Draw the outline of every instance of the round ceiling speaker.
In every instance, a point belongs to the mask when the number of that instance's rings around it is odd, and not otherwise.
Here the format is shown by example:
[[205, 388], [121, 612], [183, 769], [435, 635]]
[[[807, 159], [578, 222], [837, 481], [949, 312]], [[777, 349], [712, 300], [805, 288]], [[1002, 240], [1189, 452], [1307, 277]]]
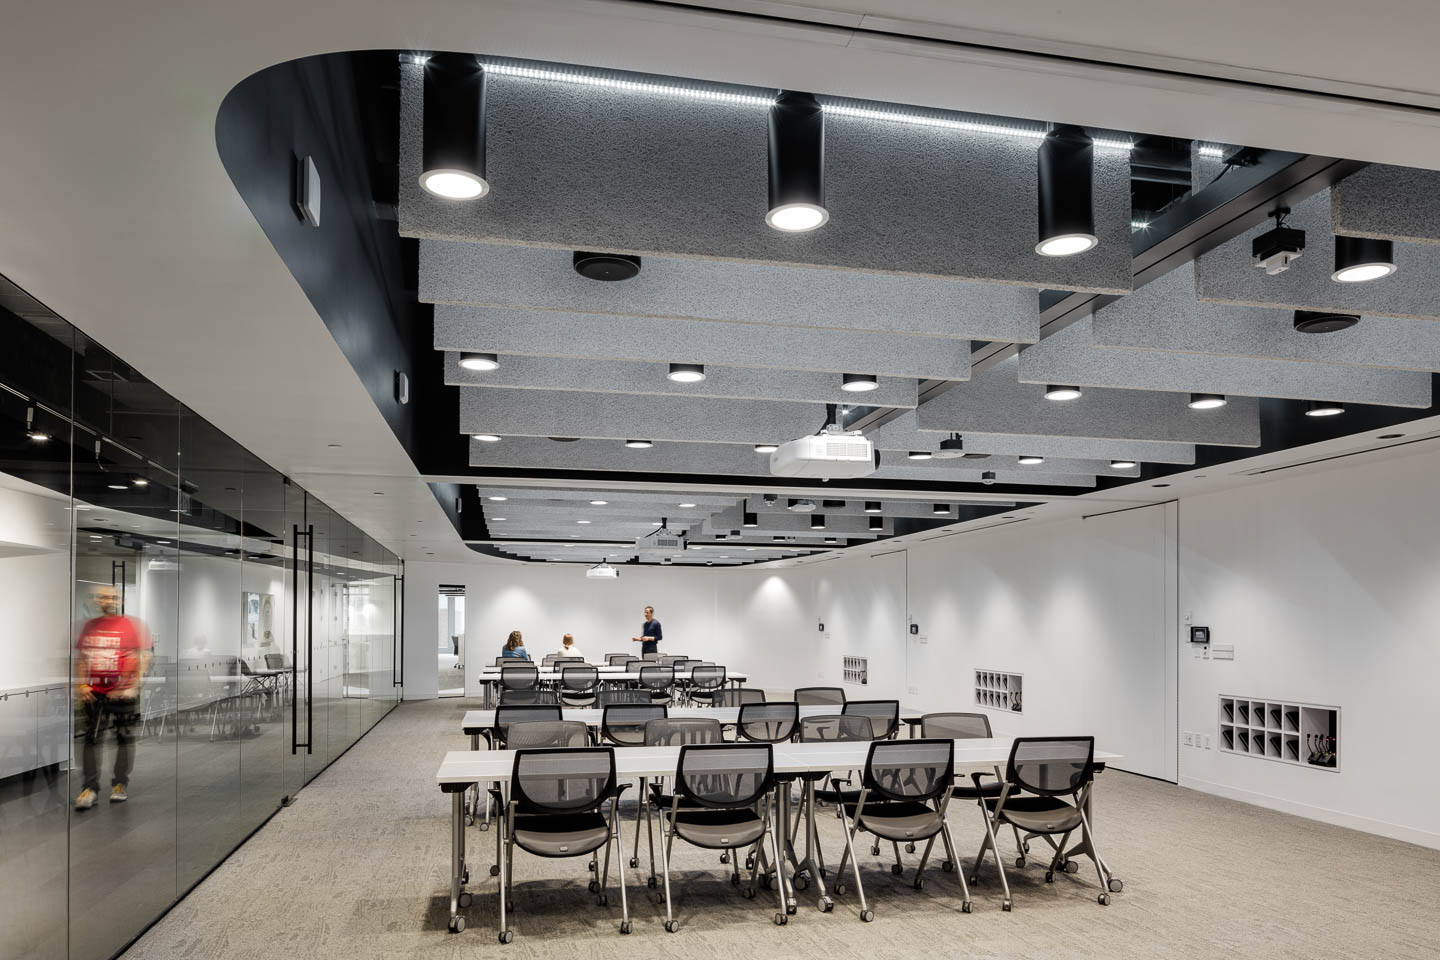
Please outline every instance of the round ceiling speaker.
[[1357, 315], [1320, 311], [1295, 310], [1293, 318], [1293, 324], [1296, 331], [1306, 333], [1328, 333], [1347, 329], [1357, 324], [1361, 318]]
[[573, 256], [573, 265], [576, 272], [587, 279], [610, 282], [627, 280], [638, 275], [641, 269], [641, 257], [632, 255], [576, 251]]

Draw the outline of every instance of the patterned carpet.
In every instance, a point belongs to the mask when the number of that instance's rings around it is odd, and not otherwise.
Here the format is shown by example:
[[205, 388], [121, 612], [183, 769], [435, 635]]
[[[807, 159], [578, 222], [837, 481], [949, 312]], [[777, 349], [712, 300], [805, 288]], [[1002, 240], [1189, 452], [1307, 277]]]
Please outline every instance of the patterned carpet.
[[[587, 892], [584, 859], [545, 861], [517, 852], [515, 939], [508, 947], [496, 944], [494, 880], [471, 884], [476, 893], [463, 934], [448, 934], [448, 802], [431, 781], [443, 751], [469, 746], [459, 729], [462, 700], [404, 703], [314, 782], [124, 955], [135, 960], [221, 957], [292, 960], [507, 957], [619, 958], [640, 955], [705, 960], [752, 955], [768, 958], [1023, 957], [1249, 958], [1435, 958], [1440, 946], [1440, 852], [1321, 824], [1117, 772], [1104, 773], [1097, 786], [1096, 827], [1106, 858], [1126, 885], [1107, 908], [1097, 904], [1093, 869], [1044, 884], [1044, 865], [1009, 871], [1016, 909], [1002, 913], [993, 863], [974, 891], [974, 914], [961, 914], [956, 876], [928, 869], [926, 887], [918, 891], [863, 848], [862, 865], [875, 923], [861, 923], [853, 891], [827, 916], [815, 910], [812, 891], [800, 891], [800, 910], [783, 929], [772, 924], [773, 892], [748, 902], [729, 883], [715, 853], [676, 845], [675, 908], [683, 928], [673, 936], [662, 929], [663, 909], [647, 900], [643, 876], [629, 878], [634, 935], [618, 936], [619, 896], [601, 908]], [[967, 864], [984, 834], [976, 809], [956, 804], [950, 818]], [[470, 829], [467, 840], [477, 876], [492, 862], [493, 833]], [[842, 846], [836, 820], [824, 819], [825, 843], [832, 871]]]

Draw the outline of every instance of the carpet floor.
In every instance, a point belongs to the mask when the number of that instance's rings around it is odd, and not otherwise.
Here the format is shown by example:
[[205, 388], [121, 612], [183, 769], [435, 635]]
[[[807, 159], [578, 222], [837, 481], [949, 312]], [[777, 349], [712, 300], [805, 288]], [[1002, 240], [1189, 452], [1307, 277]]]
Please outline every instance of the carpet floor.
[[[961, 914], [958, 879], [932, 863], [921, 891], [909, 885], [917, 855], [906, 857], [906, 876], [891, 876], [888, 860], [861, 848], [862, 869], [875, 922], [862, 924], [853, 890], [826, 916], [815, 909], [813, 890], [799, 892], [800, 910], [784, 928], [773, 925], [774, 892], [747, 901], [731, 886], [716, 853], [677, 844], [672, 878], [679, 933], [663, 932], [663, 908], [646, 898], [646, 848], [641, 840], [642, 875], [628, 877], [634, 934], [620, 937], [618, 895], [603, 908], [587, 893], [585, 859], [545, 860], [516, 853], [514, 943], [497, 945], [495, 881], [482, 876], [493, 859], [493, 833], [471, 828], [467, 836], [475, 896], [462, 934], [448, 933], [449, 804], [431, 779], [444, 751], [469, 746], [458, 729], [463, 700], [404, 703], [322, 774], [124, 954], [133, 960], [215, 957], [290, 960], [423, 958], [434, 960], [475, 956], [609, 958], [658, 955], [697, 960], [762, 954], [768, 960], [912, 957], [1137, 958], [1432, 958], [1440, 951], [1440, 852], [1319, 823], [1118, 772], [1103, 773], [1096, 785], [1095, 817], [1102, 852], [1126, 887], [1106, 908], [1096, 903], [1097, 881], [1086, 860], [1080, 873], [1045, 884], [1043, 862], [1008, 871], [1016, 908], [1004, 914], [992, 859], [973, 892], [974, 913]], [[963, 859], [968, 865], [984, 834], [978, 810], [956, 804], [950, 818]], [[838, 822], [825, 816], [823, 839], [832, 873], [843, 847]]]

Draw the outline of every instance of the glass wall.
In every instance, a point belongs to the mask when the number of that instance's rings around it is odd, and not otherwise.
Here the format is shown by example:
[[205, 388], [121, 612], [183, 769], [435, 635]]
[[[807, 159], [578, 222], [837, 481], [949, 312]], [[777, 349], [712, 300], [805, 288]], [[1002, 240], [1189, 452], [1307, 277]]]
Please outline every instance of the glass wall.
[[121, 949], [308, 781], [387, 713], [396, 701], [397, 560], [388, 551], [105, 350], [59, 319], [0, 311], [0, 328], [17, 348], [0, 355], [0, 607], [9, 615], [0, 639], [0, 958], [107, 958]]

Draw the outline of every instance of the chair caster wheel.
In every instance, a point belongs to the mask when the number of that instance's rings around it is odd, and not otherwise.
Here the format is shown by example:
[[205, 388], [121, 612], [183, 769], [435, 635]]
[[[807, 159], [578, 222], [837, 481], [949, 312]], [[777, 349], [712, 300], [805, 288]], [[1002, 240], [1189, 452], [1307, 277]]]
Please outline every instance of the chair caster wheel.
[[874, 844], [876, 845], [872, 845], [870, 852], [872, 856], [879, 856], [880, 851], [878, 844]]
[[1124, 884], [1120, 879], [1116, 878], [1109, 879], [1108, 888], [1110, 892], [1118, 893], [1123, 891]]
[[1022, 852], [1027, 853], [1030, 851], [1030, 845], [1028, 841], [1024, 841], [1021, 846]]
[[1075, 874], [1079, 872], [1080, 864], [1078, 861], [1071, 859], [1064, 862], [1064, 872], [1071, 874]]
[[490, 825], [488, 821], [482, 821], [479, 825], [479, 829], [482, 831], [488, 831]]
[[598, 881], [592, 879], [588, 882], [587, 887], [588, 891], [593, 894], [598, 893], [600, 888]]
[[1007, 899], [1002, 902], [1002, 911], [1007, 912], [1011, 912], [1013, 907], [1012, 900]]
[[651, 889], [655, 889], [657, 885], [656, 877], [651, 877], [647, 878], [647, 887]]
[[874, 912], [871, 910], [865, 910], [860, 913], [860, 919], [864, 922], [868, 923], [874, 921]]
[[471, 904], [473, 899], [472, 894], [468, 892], [463, 892], [457, 899], [458, 905], [462, 908], [468, 908]]
[[835, 893], [838, 895], [843, 895], [846, 893], [847, 889], [846, 885], [842, 883], [837, 883], [834, 888]]
[[499, 875], [500, 869], [498, 864], [492, 864], [489, 869], [489, 875], [493, 877]]
[[746, 857], [743, 865], [745, 870], [753, 870], [755, 867], [755, 857], [752, 855]]
[[1110, 902], [1110, 897], [1108, 893], [1100, 893], [1097, 899], [1100, 905], [1104, 906], [1108, 906]]
[[1023, 856], [1018, 856], [1015, 861], [1015, 866], [1018, 868], [1024, 868], [1026, 865], [1026, 858]]
[[741, 881], [738, 874], [731, 874], [730, 881], [733, 886], [739, 886]]
[[629, 864], [630, 868], [634, 869], [638, 869], [639, 865], [638, 857], [630, 857]]
[[608, 893], [600, 893], [597, 898], [597, 904], [603, 907], [608, 905]]
[[820, 911], [826, 913], [832, 912], [834, 907], [834, 901], [828, 898], [825, 898], [818, 902], [817, 906]]
[[778, 926], [782, 926], [788, 924], [788, 918], [786, 914], [782, 913], [776, 913], [773, 918], [774, 923]]
[[911, 853], [913, 854], [916, 850], [915, 843], [911, 842], [907, 843], [905, 848], [907, 853]]
[[967, 900], [962, 902], [961, 907], [961, 913], [971, 913], [973, 908], [973, 901]]
[[919, 890], [924, 888], [924, 882], [923, 878], [917, 878], [913, 883], [913, 888]]
[[460, 880], [462, 884], [468, 884], [470, 880], [470, 875], [468, 867], [462, 872]]
[[978, 873], [970, 876], [968, 882], [973, 885], [979, 883], [980, 879]]
[[474, 817], [470, 816], [466, 816], [464, 819], [465, 825], [466, 827], [474, 826], [475, 822]]
[[953, 872], [955, 869], [955, 865], [954, 861], [948, 860], [942, 861], [941, 867], [943, 872]]
[[620, 924], [619, 931], [621, 935], [629, 935], [633, 929], [633, 924], [629, 921], [625, 921]]
[[793, 882], [794, 888], [797, 890], [803, 890], [808, 888], [809, 882], [807, 877], [803, 874], [799, 874], [794, 877]]
[[510, 944], [513, 940], [513, 932], [508, 930], [499, 932], [498, 939], [499, 943], [504, 944]]
[[899, 863], [891, 865], [891, 873], [898, 876], [903, 873], [903, 867]]
[[678, 931], [680, 925], [678, 920], [667, 920], [664, 924], [665, 931], [669, 933], [674, 933]]
[[1045, 874], [1045, 883], [1054, 883], [1054, 874], [1052, 870], [1047, 870]]
[[798, 911], [798, 906], [794, 903], [788, 903], [785, 912], [789, 915], [795, 915]]
[[754, 899], [757, 894], [756, 888], [752, 886], [747, 886], [742, 891], [742, 895], [747, 899]]
[[598, 866], [597, 861], [592, 859], [587, 865], [589, 872], [594, 873], [598, 873]]
[[449, 921], [448, 929], [452, 933], [458, 933], [463, 932], [465, 925], [465, 921], [463, 917], [456, 916]]
[[730, 861], [730, 854], [727, 852], [721, 854], [719, 863], [724, 864], [728, 864]]

